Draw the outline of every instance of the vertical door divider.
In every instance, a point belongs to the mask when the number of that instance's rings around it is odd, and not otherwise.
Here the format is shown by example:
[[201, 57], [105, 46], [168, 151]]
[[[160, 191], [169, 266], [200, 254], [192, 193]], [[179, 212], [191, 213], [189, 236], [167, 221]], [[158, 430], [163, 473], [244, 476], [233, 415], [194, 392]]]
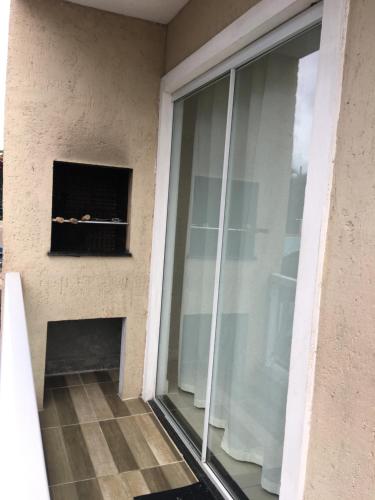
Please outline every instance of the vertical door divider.
[[230, 74], [230, 79], [225, 137], [222, 183], [221, 190], [217, 252], [215, 268], [212, 315], [208, 364], [208, 372], [206, 392], [206, 400], [204, 420], [202, 448], [202, 462], [206, 463], [208, 437], [209, 417], [210, 413], [212, 381], [213, 374], [215, 343], [219, 295], [220, 274], [222, 257], [224, 230], [224, 224], [227, 188], [229, 161], [230, 144], [231, 136], [234, 95], [235, 79], [236, 73], [235, 69], [231, 69]]

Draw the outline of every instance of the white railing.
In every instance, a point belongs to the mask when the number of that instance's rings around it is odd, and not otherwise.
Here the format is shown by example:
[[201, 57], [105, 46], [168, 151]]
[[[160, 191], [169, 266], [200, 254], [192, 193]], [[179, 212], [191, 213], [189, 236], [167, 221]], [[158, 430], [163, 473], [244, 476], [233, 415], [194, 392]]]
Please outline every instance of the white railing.
[[6, 500], [50, 500], [46, 471], [41, 435], [32, 369], [20, 274], [16, 273], [7, 273], [5, 277], [2, 310], [2, 324], [0, 370], [0, 498]]

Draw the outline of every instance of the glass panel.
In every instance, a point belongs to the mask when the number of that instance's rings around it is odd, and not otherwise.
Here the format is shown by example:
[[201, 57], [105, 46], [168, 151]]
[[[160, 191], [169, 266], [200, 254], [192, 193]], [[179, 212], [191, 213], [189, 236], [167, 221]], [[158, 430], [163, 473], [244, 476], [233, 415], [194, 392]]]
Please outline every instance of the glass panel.
[[320, 28], [314, 28], [237, 71], [236, 78], [224, 229], [223, 252], [221, 267], [212, 392], [209, 420], [207, 457], [210, 464], [218, 473], [231, 479], [232, 486], [240, 496], [253, 499], [271, 499], [279, 494], [294, 306], [300, 243], [300, 233], [303, 210], [320, 35]]
[[197, 447], [201, 448], [205, 404], [214, 279], [216, 259], [227, 109], [229, 86], [229, 77], [227, 76], [182, 101], [175, 103], [166, 245], [157, 385], [157, 394], [184, 429]]

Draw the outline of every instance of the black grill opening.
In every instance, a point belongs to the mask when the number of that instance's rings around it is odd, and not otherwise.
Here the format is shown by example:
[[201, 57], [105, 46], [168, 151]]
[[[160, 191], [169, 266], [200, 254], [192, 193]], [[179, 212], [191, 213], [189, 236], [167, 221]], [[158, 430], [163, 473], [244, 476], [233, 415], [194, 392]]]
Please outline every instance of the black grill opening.
[[132, 171], [127, 168], [80, 164], [67, 162], [55, 161], [53, 167], [53, 190], [52, 209], [51, 254], [68, 255], [89, 255], [106, 256], [129, 255], [129, 223], [128, 219]]

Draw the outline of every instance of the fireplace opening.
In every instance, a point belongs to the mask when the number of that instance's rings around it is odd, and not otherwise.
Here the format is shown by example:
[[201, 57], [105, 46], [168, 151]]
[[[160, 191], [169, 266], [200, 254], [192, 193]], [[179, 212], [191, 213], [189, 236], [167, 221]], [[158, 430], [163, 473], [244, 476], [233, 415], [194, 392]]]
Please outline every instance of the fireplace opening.
[[78, 372], [120, 369], [121, 352], [124, 341], [124, 318], [110, 318], [108, 319], [93, 319], [54, 321], [48, 323], [47, 334], [46, 366], [45, 371], [47, 375], [58, 375]]
[[91, 165], [55, 161], [53, 167], [53, 182], [51, 244], [50, 255], [88, 256], [129, 256], [129, 208], [132, 171], [128, 168]]

